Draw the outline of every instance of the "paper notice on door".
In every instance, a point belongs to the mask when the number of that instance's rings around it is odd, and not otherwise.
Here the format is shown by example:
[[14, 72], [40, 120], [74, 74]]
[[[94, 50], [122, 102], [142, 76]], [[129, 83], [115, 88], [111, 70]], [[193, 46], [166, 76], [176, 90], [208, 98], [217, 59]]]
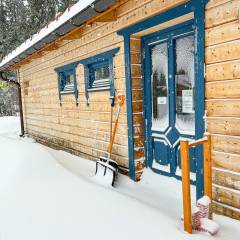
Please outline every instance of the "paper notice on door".
[[193, 91], [191, 90], [182, 90], [182, 113], [194, 113], [193, 106]]
[[167, 102], [167, 97], [158, 97], [157, 100], [158, 105], [165, 105]]

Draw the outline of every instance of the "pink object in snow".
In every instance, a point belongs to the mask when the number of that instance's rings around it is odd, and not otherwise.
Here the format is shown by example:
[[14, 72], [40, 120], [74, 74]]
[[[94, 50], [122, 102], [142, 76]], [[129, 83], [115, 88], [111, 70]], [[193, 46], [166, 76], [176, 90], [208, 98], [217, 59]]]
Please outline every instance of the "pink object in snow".
[[201, 226], [199, 230], [203, 232], [206, 232], [212, 235], [215, 235], [219, 230], [219, 225], [213, 221], [207, 218], [201, 218]]
[[197, 231], [204, 232], [206, 232], [212, 235], [214, 235], [218, 232], [219, 228], [219, 225], [213, 221], [209, 219], [208, 220], [209, 214], [209, 208], [211, 201], [209, 197], [205, 196], [203, 197], [197, 201], [197, 205], [194, 209], [193, 214], [192, 212], [193, 222], [193, 229]]
[[207, 196], [205, 196], [201, 198], [197, 201], [197, 207], [199, 208], [200, 212], [199, 211], [200, 216], [198, 217], [203, 218], [208, 218], [209, 216], [209, 208], [211, 201], [209, 197]]

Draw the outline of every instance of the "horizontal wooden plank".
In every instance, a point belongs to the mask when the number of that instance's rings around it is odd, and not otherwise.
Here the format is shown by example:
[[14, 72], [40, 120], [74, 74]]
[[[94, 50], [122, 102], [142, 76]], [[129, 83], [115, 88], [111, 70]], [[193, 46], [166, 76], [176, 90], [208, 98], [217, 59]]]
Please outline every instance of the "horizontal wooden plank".
[[228, 42], [223, 44], [211, 46], [206, 48], [205, 53], [205, 58], [206, 64], [210, 64], [215, 63], [227, 61], [239, 59], [240, 57], [240, 40], [233, 40], [235, 41]]
[[231, 172], [223, 171], [222, 171], [218, 169], [213, 169], [212, 171], [213, 181], [215, 184], [223, 186], [229, 188], [237, 190], [240, 190], [240, 174], [235, 174]]
[[212, 118], [207, 118], [207, 131], [211, 133], [226, 135], [231, 135], [240, 136], [240, 128], [237, 126], [240, 126], [240, 118], [230, 118], [224, 117], [218, 118], [210, 117]]
[[212, 147], [214, 151], [218, 151], [222, 152], [235, 154], [239, 155], [240, 153], [240, 147], [239, 149], [240, 143], [240, 137], [236, 137], [223, 135], [212, 135]]
[[209, 0], [206, 6], [207, 11], [208, 9], [216, 7], [232, 0]]
[[240, 39], [240, 23], [238, 20], [236, 21], [225, 24], [212, 28], [206, 30], [205, 45], [208, 46], [214, 45], [235, 40]]
[[213, 199], [217, 201], [218, 202], [231, 206], [238, 209], [240, 208], [240, 190], [239, 192], [231, 191], [231, 189], [227, 190], [227, 189], [216, 186], [213, 186]]
[[240, 117], [240, 100], [238, 99], [228, 100], [224, 100], [220, 99], [222, 100], [210, 100], [206, 102], [207, 115], [209, 116], [213, 116], [230, 117]]
[[216, 202], [215, 201], [212, 205], [212, 208], [215, 213], [227, 216], [231, 218], [234, 218], [240, 220], [240, 211], [239, 213], [238, 209], [229, 208], [228, 206], [224, 206], [219, 204]]
[[[49, 123], [51, 122], [45, 122], [39, 121], [35, 119], [25, 118], [26, 120], [26, 124], [28, 125], [32, 125], [36, 126], [41, 127], [43, 132], [51, 129], [56, 131], [69, 133], [70, 134], [80, 134], [81, 131], [84, 131], [84, 129], [94, 130], [96, 131], [109, 133], [110, 127], [109, 123], [107, 122], [100, 122], [85, 120], [75, 120], [69, 119], [61, 120], [60, 119], [59, 124]], [[120, 134], [127, 135], [127, 126], [124, 124], [119, 124], [118, 126], [117, 133]], [[46, 128], [44, 131], [44, 127]]]
[[207, 99], [224, 98], [240, 98], [240, 79], [235, 79], [237, 80], [230, 81], [226, 81], [210, 82], [206, 83], [206, 97]]
[[238, 0], [233, 0], [223, 4], [210, 9], [206, 11], [206, 28], [214, 27], [215, 26], [226, 23], [232, 21], [237, 20], [238, 18], [238, 10], [239, 4]]
[[[29, 136], [44, 144], [48, 146], [53, 147], [67, 151], [78, 156], [83, 156], [80, 154], [86, 154], [89, 156], [84, 156], [84, 158], [95, 160], [99, 157], [102, 156], [106, 156], [106, 151], [102, 151], [98, 149], [94, 148], [94, 149], [90, 147], [81, 145], [81, 144], [70, 142], [70, 143], [64, 139], [58, 138], [56, 138], [53, 136], [46, 134], [39, 133], [38, 131], [31, 130], [28, 132], [28, 136]], [[120, 165], [121, 166], [128, 168], [129, 165], [127, 157], [120, 156], [113, 153], [111, 156], [113, 160], [117, 161]]]
[[236, 79], [240, 78], [240, 60], [234, 60], [236, 61], [232, 61], [221, 63], [209, 65], [206, 66], [206, 81], [216, 81], [221, 80]]
[[215, 166], [218, 167], [232, 171], [240, 173], [240, 155], [238, 154], [233, 154], [221, 152], [213, 151], [212, 154], [212, 159]]
[[[99, 139], [95, 139], [91, 137], [85, 137], [74, 134], [69, 131], [67, 132], [60, 131], [53, 128], [45, 128], [43, 132], [43, 126], [31, 125], [33, 124], [28, 124], [28, 130], [32, 130], [40, 132], [40, 135], [42, 132], [42, 135], [47, 134], [52, 136], [53, 137], [63, 139], [69, 144], [73, 144], [76, 143], [90, 148], [97, 149], [103, 151], [107, 151], [109, 144], [109, 142], [100, 140]], [[128, 151], [126, 146], [114, 143], [113, 152], [114, 153], [121, 156], [128, 156]]]

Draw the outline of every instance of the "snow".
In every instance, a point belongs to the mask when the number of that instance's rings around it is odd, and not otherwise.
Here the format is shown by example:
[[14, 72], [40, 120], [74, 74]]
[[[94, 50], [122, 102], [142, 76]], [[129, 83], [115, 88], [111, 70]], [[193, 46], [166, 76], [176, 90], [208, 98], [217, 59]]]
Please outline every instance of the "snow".
[[[206, 240], [214, 238], [203, 233], [186, 234], [182, 228], [181, 216], [182, 212], [181, 182], [174, 179], [161, 176], [153, 173], [149, 170], [145, 170], [142, 182], [136, 183], [124, 176], [120, 175], [115, 189], [105, 184], [94, 176], [95, 162], [85, 160], [62, 151], [57, 151], [43, 146], [28, 138], [22, 139], [18, 137], [19, 131], [19, 119], [12, 117], [0, 118], [0, 144], [1, 148], [0, 163], [0, 240], [68, 240], [83, 239], [87, 240], [98, 239], [109, 240], [136, 239], [141, 240], [162, 238], [166, 240]], [[214, 239], [221, 240], [238, 240], [240, 233], [240, 222], [226, 217], [214, 215], [214, 221], [220, 225], [220, 230]]]
[[208, 232], [213, 235], [217, 233], [219, 230], [219, 225], [213, 221], [207, 218], [203, 218], [200, 220], [202, 228], [206, 230]]
[[61, 26], [87, 7], [95, 2], [95, 0], [80, 0], [69, 9], [71, 10], [68, 9], [57, 19], [42, 29], [31, 38], [26, 41], [3, 59], [3, 60], [0, 64], [0, 68], [2, 67], [13, 59], [18, 56], [25, 51], [41, 40], [55, 30]]
[[202, 205], [205, 206], [209, 206], [209, 205], [211, 201], [209, 197], [208, 196], [204, 196], [197, 201], [197, 202]]

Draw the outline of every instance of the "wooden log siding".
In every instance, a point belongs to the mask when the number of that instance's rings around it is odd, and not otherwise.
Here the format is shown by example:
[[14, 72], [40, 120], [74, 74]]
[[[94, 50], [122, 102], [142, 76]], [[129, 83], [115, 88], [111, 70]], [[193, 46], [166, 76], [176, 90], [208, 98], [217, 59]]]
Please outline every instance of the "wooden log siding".
[[[80, 39], [58, 42], [60, 48], [49, 52], [45, 52], [42, 56], [20, 67], [20, 76], [22, 84], [25, 124], [26, 132], [40, 142], [64, 149], [73, 153], [92, 159], [106, 152], [109, 138], [109, 130], [110, 108], [108, 97], [110, 93], [104, 92], [90, 93], [90, 107], [86, 106], [84, 79], [84, 72], [81, 64], [77, 69], [77, 75], [79, 95], [79, 106], [76, 106], [74, 97], [70, 95], [62, 97], [63, 106], [59, 106], [57, 76], [53, 69], [78, 60], [83, 59], [120, 46], [118, 54], [114, 58], [115, 89], [125, 91], [125, 78], [124, 45], [123, 38], [117, 35], [117, 31], [132, 24], [186, 2], [188, 0], [129, 0], [118, 8], [116, 12], [118, 19], [112, 22], [93, 22], [90, 27], [83, 27]], [[214, 203], [213, 207], [216, 212], [240, 219], [240, 214], [237, 208], [239, 201], [239, 175], [240, 151], [238, 150], [240, 142], [240, 132], [238, 128], [240, 121], [240, 55], [239, 51], [240, 45], [239, 0], [209, 0], [206, 9], [206, 103], [208, 130], [213, 136], [213, 148], [212, 155], [214, 167], [213, 178], [215, 184], [214, 189]], [[139, 39], [135, 37], [131, 39], [131, 63], [133, 104], [134, 138], [136, 169], [136, 178], [140, 177], [143, 166], [142, 162], [144, 155], [143, 149], [142, 110], [141, 52]], [[113, 152], [113, 156], [127, 171], [128, 167], [127, 122], [126, 106], [124, 106]]]
[[[124, 45], [123, 38], [117, 35], [117, 31], [136, 22], [144, 19], [188, 1], [186, 0], [130, 0], [118, 8], [116, 13], [118, 18], [117, 21], [109, 22], [93, 22], [90, 27], [83, 27], [80, 39], [58, 42], [60, 48], [49, 52], [45, 52], [42, 56], [20, 67], [20, 74], [21, 80], [25, 87], [23, 88], [24, 100], [25, 125], [27, 133], [42, 143], [56, 147], [60, 147], [75, 154], [81, 155], [91, 159], [95, 158], [106, 152], [109, 139], [109, 125], [110, 115], [109, 92], [98, 92], [90, 93], [90, 106], [86, 105], [84, 77], [84, 72], [83, 68], [80, 64], [77, 69], [77, 76], [79, 96], [79, 106], [76, 106], [74, 96], [68, 95], [62, 97], [62, 106], [59, 105], [57, 75], [53, 69], [75, 61], [80, 60], [117, 47], [121, 47], [114, 59], [114, 67], [115, 87], [117, 91], [121, 90], [125, 92], [125, 78]], [[132, 65], [133, 107], [134, 138], [135, 148], [135, 159], [142, 159], [144, 153], [140, 150], [143, 146], [142, 131], [142, 93], [141, 70], [141, 58], [140, 41], [137, 39], [132, 39], [131, 54]], [[127, 121], [126, 106], [124, 106], [123, 113], [120, 118], [119, 127], [117, 131], [116, 142], [113, 149], [113, 158], [118, 161], [123, 168], [128, 169], [128, 152]], [[138, 160], [136, 164], [139, 174], [142, 170], [142, 162]], [[115, 106], [114, 114], [117, 110]]]
[[135, 171], [136, 177], [135, 175], [136, 180], [140, 180], [144, 167], [144, 150], [143, 127], [143, 116], [142, 111], [143, 113], [142, 98], [142, 77], [141, 54], [141, 42], [140, 38], [135, 37], [131, 37], [130, 40], [131, 65], [132, 88], [132, 98], [133, 104], [132, 102], [133, 115], [133, 119], [138, 119], [138, 121], [134, 121], [133, 125], [134, 131], [134, 148], [135, 166], [136, 170]]
[[238, 0], [210, 0], [207, 5], [206, 10], [206, 55], [205, 59], [206, 67], [206, 95], [207, 127], [212, 136], [213, 183], [213, 196], [214, 200], [213, 209], [218, 213], [226, 215], [235, 218], [240, 219], [240, 134], [239, 126], [240, 122], [240, 51], [240, 34], [239, 11], [240, 4]]

